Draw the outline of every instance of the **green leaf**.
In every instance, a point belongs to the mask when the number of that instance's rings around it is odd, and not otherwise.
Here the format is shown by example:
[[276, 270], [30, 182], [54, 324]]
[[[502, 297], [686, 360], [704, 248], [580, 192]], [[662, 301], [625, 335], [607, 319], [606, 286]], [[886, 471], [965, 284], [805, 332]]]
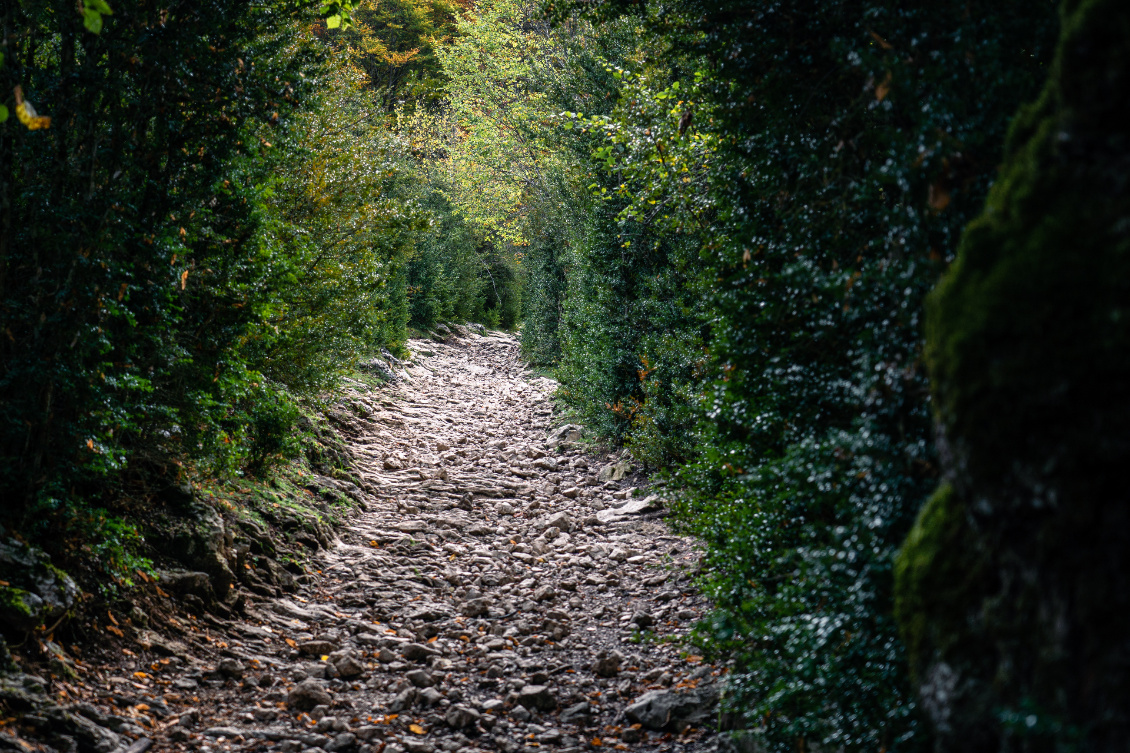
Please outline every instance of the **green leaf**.
[[342, 18], [340, 14], [337, 14], [326, 17], [325, 20], [328, 29], [335, 29], [340, 27], [342, 22]]
[[84, 27], [89, 31], [96, 34], [100, 33], [103, 27], [102, 16], [98, 11], [89, 9], [83, 9], [84, 23]]
[[9, 111], [6, 105], [0, 104], [0, 123], [4, 122], [8, 119], [9, 115]]
[[82, 9], [84, 26], [88, 31], [97, 34], [101, 32], [103, 25], [102, 15], [112, 15], [113, 11], [105, 0], [84, 0]]

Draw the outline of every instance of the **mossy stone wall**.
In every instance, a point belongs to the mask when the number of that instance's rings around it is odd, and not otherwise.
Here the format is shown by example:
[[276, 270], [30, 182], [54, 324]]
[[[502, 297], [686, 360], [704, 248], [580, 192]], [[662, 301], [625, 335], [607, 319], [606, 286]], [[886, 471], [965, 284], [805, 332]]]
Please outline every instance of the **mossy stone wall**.
[[922, 513], [897, 562], [896, 608], [924, 706], [935, 723], [937, 749], [966, 751], [1125, 750], [1130, 734], [1130, 518], [1126, 476], [1130, 466], [1130, 122], [1130, 7], [1126, 0], [1070, 0], [1063, 5], [1061, 43], [1042, 98], [1020, 112], [1012, 128], [1004, 166], [982, 214], [965, 232], [956, 263], [930, 299], [926, 345], [947, 480]]

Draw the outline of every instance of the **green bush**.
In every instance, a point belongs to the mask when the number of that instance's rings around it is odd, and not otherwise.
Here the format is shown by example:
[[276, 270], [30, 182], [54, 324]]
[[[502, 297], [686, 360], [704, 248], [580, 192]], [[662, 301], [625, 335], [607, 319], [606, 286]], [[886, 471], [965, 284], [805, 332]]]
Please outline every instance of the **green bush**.
[[[1038, 85], [1056, 20], [1050, 3], [913, 4], [857, 0], [748, 3], [702, 0], [696, 2], [583, 6], [590, 16], [628, 15], [644, 34], [637, 53], [612, 64], [621, 84], [614, 110], [572, 118], [573, 129], [602, 136], [593, 153], [607, 171], [595, 189], [617, 210], [617, 232], [641, 225], [666, 256], [652, 268], [640, 249], [590, 243], [568, 269], [563, 320], [593, 325], [574, 342], [563, 336], [563, 385], [594, 409], [597, 401], [634, 408], [634, 425], [588, 413], [595, 426], [614, 436], [626, 430], [637, 454], [656, 464], [674, 461], [673, 482], [685, 491], [675, 504], [685, 530], [707, 542], [704, 583], [718, 607], [700, 637], [735, 663], [727, 704], [768, 750], [790, 750], [811, 745], [843, 750], [910, 749], [922, 746], [919, 718], [892, 612], [892, 557], [938, 477], [922, 350], [923, 300], [988, 191], [1010, 114]], [[662, 321], [655, 333], [631, 330]], [[641, 285], [623, 284], [638, 269]]]

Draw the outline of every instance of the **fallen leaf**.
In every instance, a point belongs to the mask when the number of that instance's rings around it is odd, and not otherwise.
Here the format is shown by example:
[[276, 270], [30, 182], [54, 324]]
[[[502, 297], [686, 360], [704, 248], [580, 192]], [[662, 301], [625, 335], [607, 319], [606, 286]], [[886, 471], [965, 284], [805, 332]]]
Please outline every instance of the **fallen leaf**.
[[886, 98], [890, 91], [891, 87], [892, 74], [889, 70], [882, 82], [876, 87], [875, 91], [876, 99], [881, 102]]
[[879, 44], [881, 48], [885, 50], [889, 50], [893, 49], [893, 45], [892, 45], [874, 31], [870, 31], [870, 36]]
[[420, 735], [426, 734], [426, 730], [422, 726], [413, 723], [409, 725], [409, 730], [414, 733]]
[[293, 639], [289, 638], [285, 638], [285, 643], [292, 648], [296, 648], [297, 646], [297, 642]]

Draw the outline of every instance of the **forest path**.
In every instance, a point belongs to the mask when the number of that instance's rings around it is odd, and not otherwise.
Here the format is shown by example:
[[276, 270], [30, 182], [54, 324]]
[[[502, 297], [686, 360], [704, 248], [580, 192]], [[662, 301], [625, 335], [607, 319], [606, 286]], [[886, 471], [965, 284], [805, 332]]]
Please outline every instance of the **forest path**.
[[369, 753], [500, 750], [504, 753], [612, 749], [695, 751], [714, 747], [707, 732], [719, 673], [676, 643], [653, 639], [683, 634], [704, 608], [685, 571], [698, 561], [690, 541], [668, 532], [655, 501], [633, 498], [626, 484], [598, 481], [599, 462], [562, 432], [550, 443], [552, 381], [533, 374], [520, 362], [517, 342], [507, 335], [459, 329], [447, 342], [410, 341], [416, 359], [395, 382], [376, 390], [357, 383], [347, 401], [357, 416], [351, 437], [356, 465], [379, 494], [321, 558], [321, 578], [297, 597], [257, 603], [223, 662], [199, 682], [200, 716], [174, 747], [189, 750], [359, 751]]

